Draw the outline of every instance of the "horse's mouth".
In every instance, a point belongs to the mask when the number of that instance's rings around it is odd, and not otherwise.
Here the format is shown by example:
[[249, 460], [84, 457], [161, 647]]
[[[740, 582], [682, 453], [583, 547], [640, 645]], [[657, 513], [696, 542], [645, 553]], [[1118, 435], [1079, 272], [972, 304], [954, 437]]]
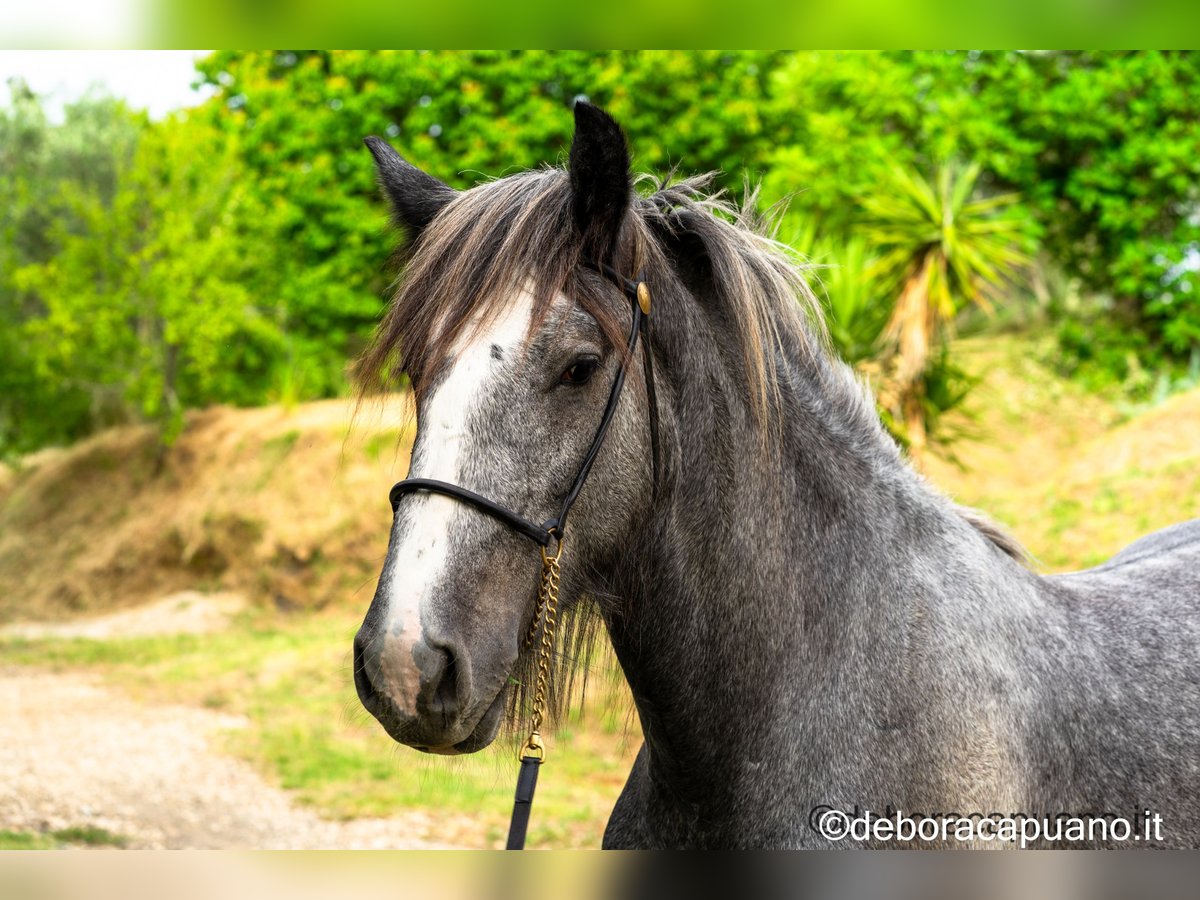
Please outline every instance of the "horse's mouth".
[[494, 699], [477, 722], [467, 737], [455, 743], [439, 746], [416, 745], [415, 749], [432, 754], [451, 756], [477, 752], [487, 747], [495, 740], [504, 712], [506, 691], [503, 686]]

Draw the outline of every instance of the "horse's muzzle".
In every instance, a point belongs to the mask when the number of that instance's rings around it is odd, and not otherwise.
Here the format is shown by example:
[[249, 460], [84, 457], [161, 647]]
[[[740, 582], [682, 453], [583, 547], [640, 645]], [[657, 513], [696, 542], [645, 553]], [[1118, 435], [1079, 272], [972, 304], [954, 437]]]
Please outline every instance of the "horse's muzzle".
[[403, 642], [388, 635], [369, 634], [362, 628], [354, 640], [354, 677], [357, 693], [363, 705], [380, 723], [391, 737], [398, 742], [426, 752], [449, 754], [472, 752], [490, 744], [495, 736], [503, 710], [503, 690], [478, 716], [479, 704], [473, 701], [468, 666], [462, 665], [452, 646], [430, 643], [422, 639], [413, 643]]

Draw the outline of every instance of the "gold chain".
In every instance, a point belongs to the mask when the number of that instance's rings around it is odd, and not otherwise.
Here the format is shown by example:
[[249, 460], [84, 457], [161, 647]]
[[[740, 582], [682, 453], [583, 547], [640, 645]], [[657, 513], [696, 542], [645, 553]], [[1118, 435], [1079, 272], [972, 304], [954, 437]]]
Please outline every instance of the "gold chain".
[[545, 759], [544, 745], [540, 733], [547, 704], [549, 675], [555, 634], [560, 580], [560, 558], [564, 544], [560, 538], [553, 556], [549, 555], [544, 547], [541, 549], [543, 565], [538, 598], [533, 619], [524, 643], [526, 649], [532, 644], [540, 622], [542, 629], [542, 638], [535, 687], [534, 704], [531, 723], [531, 732], [518, 757], [523, 758]]

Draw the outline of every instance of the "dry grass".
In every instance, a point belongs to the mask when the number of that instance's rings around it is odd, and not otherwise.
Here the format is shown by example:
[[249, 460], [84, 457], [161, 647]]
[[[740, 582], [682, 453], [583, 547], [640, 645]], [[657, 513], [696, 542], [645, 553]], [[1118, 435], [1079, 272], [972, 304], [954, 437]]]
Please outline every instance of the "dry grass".
[[1055, 376], [1038, 358], [1042, 348], [1025, 340], [1006, 337], [961, 341], [958, 347], [967, 368], [985, 379], [966, 404], [979, 438], [957, 444], [954, 449], [965, 469], [931, 458], [924, 467], [931, 480], [962, 503], [977, 507], [1004, 523], [1031, 551], [1044, 571], [1066, 571], [1098, 564], [1140, 536], [1171, 524], [1200, 516], [1200, 390], [1183, 393], [1128, 420], [1118, 408]]
[[156, 473], [154, 434], [149, 428], [114, 429], [72, 448], [37, 453], [0, 478], [0, 623], [20, 618], [55, 619], [134, 606], [183, 589], [235, 591], [286, 610], [323, 606], [369, 585], [386, 549], [387, 489], [406, 471], [409, 437], [403, 400], [362, 412], [351, 429], [353, 407], [348, 401], [327, 401], [289, 410], [213, 408], [190, 416], [186, 430]]

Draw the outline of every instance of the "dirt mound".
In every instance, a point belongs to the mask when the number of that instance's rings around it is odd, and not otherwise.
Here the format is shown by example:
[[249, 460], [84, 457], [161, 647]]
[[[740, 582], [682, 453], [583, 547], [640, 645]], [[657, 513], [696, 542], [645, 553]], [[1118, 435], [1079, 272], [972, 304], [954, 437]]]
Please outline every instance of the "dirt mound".
[[[316, 607], [351, 596], [361, 605], [387, 548], [387, 488], [406, 471], [413, 424], [408, 398], [399, 396], [355, 415], [351, 400], [245, 410], [215, 408], [191, 415], [182, 436], [159, 466], [154, 433], [148, 428], [114, 429], [69, 449], [46, 450], [29, 457], [14, 471], [0, 465], [0, 622], [70, 619], [131, 607], [183, 591], [230, 592], [285, 610]], [[924, 465], [931, 481], [961, 501], [1004, 521], [1050, 570], [1070, 569], [1100, 561], [1143, 533], [1200, 514], [1200, 390], [1181, 395], [1126, 422], [1118, 409], [1054, 374], [1040, 359], [1050, 351], [1024, 336], [961, 340], [960, 359], [983, 380], [968, 400], [968, 415], [955, 415], [950, 424], [976, 435], [953, 445], [962, 467], [932, 457]]]
[[412, 415], [405, 397], [355, 413], [353, 401], [324, 401], [287, 410], [278, 407], [244, 410], [217, 407], [190, 415], [182, 436], [160, 461], [153, 430], [143, 427], [113, 429], [71, 448], [34, 454], [0, 478], [0, 621], [68, 618], [134, 606], [184, 590], [229, 591], [287, 610], [324, 605], [370, 580], [387, 546], [387, 489], [406, 469]]
[[1129, 473], [1200, 463], [1200, 391], [1194, 390], [1170, 398], [1161, 404], [1112, 429], [1084, 447], [1076, 459], [1071, 460], [1062, 468], [1061, 477], [1070, 480], [1085, 480], [1116, 477]]
[[1200, 516], [1200, 390], [1185, 392], [1127, 419], [1119, 408], [1083, 391], [1040, 361], [1046, 350], [1017, 337], [965, 340], [959, 343], [960, 358], [981, 380], [956, 423], [976, 435], [953, 446], [962, 466], [931, 458], [924, 467], [932, 481], [962, 503], [980, 508], [1009, 527], [1047, 571], [1067, 571], [1098, 564], [1141, 536], [1175, 523]]

